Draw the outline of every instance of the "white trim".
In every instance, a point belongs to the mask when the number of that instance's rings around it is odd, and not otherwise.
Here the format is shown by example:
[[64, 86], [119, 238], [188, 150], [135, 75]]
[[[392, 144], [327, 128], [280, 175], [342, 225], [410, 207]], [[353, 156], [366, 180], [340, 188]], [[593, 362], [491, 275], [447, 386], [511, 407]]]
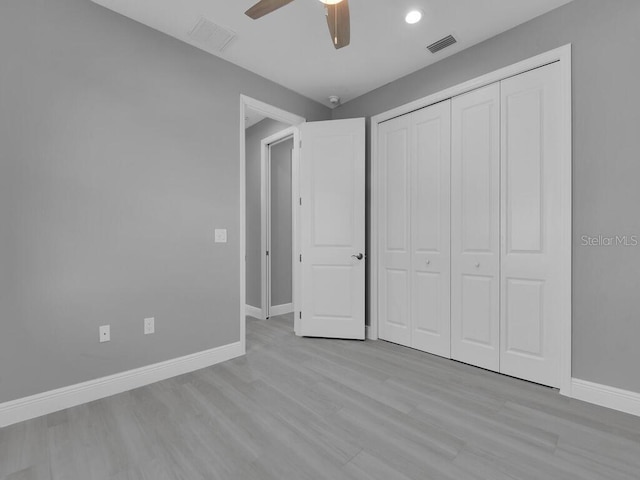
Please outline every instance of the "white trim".
[[517, 63], [489, 73], [409, 103], [379, 114], [372, 117], [372, 124], [378, 124], [391, 119], [451, 98], [488, 85], [525, 72], [554, 62], [570, 60], [571, 54], [571, 43], [564, 46], [538, 55]]
[[301, 269], [301, 265], [298, 259], [301, 252], [301, 233], [299, 228], [300, 222], [300, 210], [301, 206], [299, 202], [300, 194], [300, 170], [299, 166], [300, 158], [301, 142], [300, 129], [296, 127], [294, 130], [294, 148], [292, 158], [292, 201], [293, 209], [292, 228], [293, 236], [292, 255], [293, 277], [292, 294], [294, 318], [294, 333], [299, 336], [300, 328], [300, 301]]
[[117, 394], [180, 375], [211, 366], [244, 355], [241, 341], [231, 344], [139, 368], [66, 387], [61, 388], [0, 404], [0, 427], [5, 427], [13, 424]]
[[[246, 353], [246, 318], [245, 314], [246, 296], [246, 135], [245, 121], [246, 115], [246, 110], [249, 109], [256, 111], [270, 118], [292, 125], [296, 125], [306, 122], [304, 118], [265, 103], [242, 94], [241, 93], [240, 98], [239, 145], [240, 152], [239, 159], [240, 167], [239, 184], [240, 204], [239, 244], [240, 292], [240, 341], [242, 352]], [[294, 142], [296, 142], [296, 135], [294, 135]]]
[[379, 190], [378, 141], [378, 126], [380, 122], [377, 116], [371, 118], [370, 122], [371, 142], [371, 178], [370, 193], [371, 197], [370, 218], [370, 223], [371, 227], [370, 238], [371, 249], [368, 253], [369, 283], [369, 323], [366, 337], [376, 341], [379, 335], [378, 318], [378, 297], [379, 285], [378, 281], [379, 249], [378, 242], [378, 220], [380, 208], [379, 199], [380, 195]]
[[246, 305], [245, 308], [245, 315], [253, 317], [262, 320], [265, 318], [261, 309], [250, 305]]
[[287, 303], [289, 304], [285, 304], [274, 306], [273, 305], [270, 309], [270, 315], [271, 317], [275, 316], [282, 315], [294, 312], [294, 308], [293, 303]]
[[571, 396], [572, 392], [572, 257], [572, 219], [573, 215], [572, 194], [572, 160], [573, 156], [572, 147], [573, 138], [572, 123], [572, 75], [571, 44], [561, 48], [558, 53], [561, 71], [562, 107], [563, 118], [561, 124], [563, 129], [562, 136], [562, 193], [561, 204], [563, 209], [562, 234], [562, 257], [563, 261], [561, 277], [562, 298], [561, 337], [561, 355], [560, 364], [561, 376], [560, 393], [566, 396]]
[[[272, 250], [270, 242], [271, 228], [271, 166], [270, 147], [278, 144], [289, 139], [294, 142], [295, 127], [289, 127], [261, 140], [261, 157], [260, 161], [261, 175], [261, 280], [262, 318], [268, 318], [271, 316], [280, 314], [272, 313], [270, 272], [271, 270], [271, 256], [267, 257], [266, 252]], [[293, 186], [294, 180], [292, 167], [292, 176], [291, 180], [292, 184], [292, 229], [294, 224], [293, 218], [295, 205], [293, 198]], [[292, 242], [292, 260], [295, 258], [296, 245], [293, 233]], [[292, 261], [292, 294], [293, 296], [293, 281], [294, 277], [293, 270], [295, 269], [296, 263]]]
[[265, 319], [269, 318], [270, 294], [270, 284], [269, 280], [270, 274], [270, 260], [266, 254], [269, 249], [270, 225], [270, 182], [271, 178], [270, 173], [270, 163], [269, 146], [264, 140], [261, 140], [260, 155], [260, 173], [261, 177], [260, 181], [261, 243], [261, 263], [260, 279], [261, 301], [262, 311], [261, 318]]
[[369, 340], [378, 340], [377, 335], [374, 335], [374, 332], [370, 325], [365, 325], [365, 338]]
[[378, 161], [378, 125], [383, 122], [482, 87], [554, 62], [560, 62], [562, 74], [563, 110], [563, 194], [562, 203], [565, 214], [563, 237], [564, 260], [562, 278], [563, 300], [562, 330], [561, 377], [560, 394], [571, 396], [572, 383], [571, 374], [572, 341], [571, 337], [572, 311], [571, 299], [572, 205], [572, 131], [571, 44], [564, 46], [479, 77], [372, 117], [371, 122], [371, 223], [370, 282], [370, 293], [369, 304], [371, 339], [377, 339], [379, 330], [378, 319], [378, 272], [379, 246], [378, 237], [379, 187], [380, 177]]
[[571, 390], [573, 398], [630, 414], [640, 416], [640, 393], [630, 391], [573, 378], [571, 382]]

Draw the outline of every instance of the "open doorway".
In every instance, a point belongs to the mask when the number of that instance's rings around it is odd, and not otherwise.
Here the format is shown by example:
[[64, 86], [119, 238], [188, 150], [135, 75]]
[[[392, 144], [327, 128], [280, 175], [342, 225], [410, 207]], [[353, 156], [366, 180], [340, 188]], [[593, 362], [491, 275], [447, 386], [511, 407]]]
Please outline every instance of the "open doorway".
[[[261, 318], [267, 319], [271, 316], [281, 315], [293, 312], [293, 258], [294, 254], [293, 229], [293, 216], [294, 210], [292, 169], [294, 144], [292, 128], [287, 128], [261, 140], [261, 156], [260, 160], [261, 174], [261, 279]], [[247, 305], [252, 305], [252, 299], [257, 297], [249, 275], [249, 268], [256, 266], [248, 258], [247, 269]], [[268, 121], [272, 127], [274, 120], [266, 119], [247, 130], [247, 142], [254, 140], [256, 133], [261, 137], [261, 124]], [[252, 228], [247, 218], [247, 238], [248, 246], [255, 241], [249, 233]], [[248, 214], [252, 206], [247, 203]], [[251, 161], [247, 155], [247, 162]], [[249, 201], [249, 191], [247, 197]]]
[[[262, 188], [248, 162], [248, 135], [246, 127], [254, 113], [258, 114], [257, 124], [268, 118], [285, 124], [286, 128], [263, 138], [260, 142], [262, 151], [271, 150], [293, 134], [293, 157], [291, 161], [291, 194], [294, 213], [292, 217], [292, 295], [294, 332], [300, 336], [331, 338], [365, 339], [365, 118], [309, 122], [302, 118], [245, 96], [240, 97], [240, 301], [241, 321], [240, 332], [243, 351], [246, 351], [246, 314], [262, 318], [262, 297], [259, 306], [247, 304], [248, 276], [257, 277], [247, 264], [254, 261], [249, 250], [256, 238], [262, 238], [262, 226], [259, 237], [253, 233], [257, 221], [255, 213], [248, 216], [250, 197], [259, 191], [262, 199]], [[267, 248], [258, 251], [258, 258], [266, 257]], [[284, 125], [274, 125], [275, 131]], [[265, 278], [260, 267], [260, 278]]]
[[241, 294], [242, 337], [244, 341], [245, 314], [260, 319], [295, 311], [295, 275], [293, 271], [293, 259], [296, 249], [296, 240], [294, 236], [296, 220], [294, 215], [293, 198], [297, 198], [297, 186], [295, 181], [297, 170], [294, 159], [294, 139], [297, 134], [293, 127], [304, 122], [303, 118], [242, 95], [241, 100], [241, 165], [243, 171], [241, 175], [241, 227], [242, 231], [241, 260], [243, 264]]

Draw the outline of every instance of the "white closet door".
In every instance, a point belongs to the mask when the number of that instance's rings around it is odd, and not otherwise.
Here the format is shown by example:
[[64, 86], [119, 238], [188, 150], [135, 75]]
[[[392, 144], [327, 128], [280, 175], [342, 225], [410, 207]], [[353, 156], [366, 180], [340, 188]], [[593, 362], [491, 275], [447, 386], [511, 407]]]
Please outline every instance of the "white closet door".
[[452, 249], [451, 253], [452, 273], [451, 291], [452, 341], [452, 358], [495, 371], [499, 371], [499, 337], [500, 315], [499, 308], [500, 234], [500, 84], [494, 84], [452, 99], [452, 197], [451, 201], [452, 217]]
[[451, 104], [449, 100], [415, 112], [411, 116], [411, 161], [411, 229], [412, 233], [411, 286], [411, 346], [424, 351], [450, 358], [450, 168], [451, 146]]
[[501, 341], [501, 372], [554, 387], [560, 386], [560, 343], [562, 239], [562, 211], [561, 206], [562, 154], [560, 141], [562, 112], [561, 107], [560, 65], [556, 63], [502, 81], [502, 204]]
[[379, 269], [379, 338], [410, 347], [411, 340], [410, 313], [410, 275], [411, 261], [410, 238], [410, 160], [409, 156], [410, 116], [406, 115], [388, 121], [380, 125], [379, 130], [380, 186], [379, 223], [380, 236], [379, 241], [380, 262]]

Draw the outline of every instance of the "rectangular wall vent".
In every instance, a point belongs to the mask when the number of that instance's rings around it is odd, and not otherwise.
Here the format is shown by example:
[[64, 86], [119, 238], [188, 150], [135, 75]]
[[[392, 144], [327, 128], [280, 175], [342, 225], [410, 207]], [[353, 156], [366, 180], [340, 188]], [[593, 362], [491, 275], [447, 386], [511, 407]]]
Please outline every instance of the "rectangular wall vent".
[[196, 41], [204, 46], [217, 51], [222, 52], [226, 47], [235, 37], [235, 33], [204, 18], [201, 18], [190, 33], [189, 36]]
[[430, 52], [434, 54], [458, 42], [452, 35], [448, 35], [448, 36], [437, 41], [427, 47]]

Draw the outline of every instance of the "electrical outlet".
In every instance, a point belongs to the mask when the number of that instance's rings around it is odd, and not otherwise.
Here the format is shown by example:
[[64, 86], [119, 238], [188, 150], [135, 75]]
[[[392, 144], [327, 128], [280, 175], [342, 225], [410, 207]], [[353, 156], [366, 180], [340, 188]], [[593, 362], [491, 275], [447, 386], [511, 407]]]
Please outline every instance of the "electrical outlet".
[[110, 340], [110, 325], [99, 326], [99, 339], [100, 343], [107, 342], [111, 341]]
[[215, 243], [227, 243], [227, 229], [215, 229]]
[[146, 335], [155, 333], [155, 319], [152, 317], [148, 318], [144, 318], [144, 334]]

